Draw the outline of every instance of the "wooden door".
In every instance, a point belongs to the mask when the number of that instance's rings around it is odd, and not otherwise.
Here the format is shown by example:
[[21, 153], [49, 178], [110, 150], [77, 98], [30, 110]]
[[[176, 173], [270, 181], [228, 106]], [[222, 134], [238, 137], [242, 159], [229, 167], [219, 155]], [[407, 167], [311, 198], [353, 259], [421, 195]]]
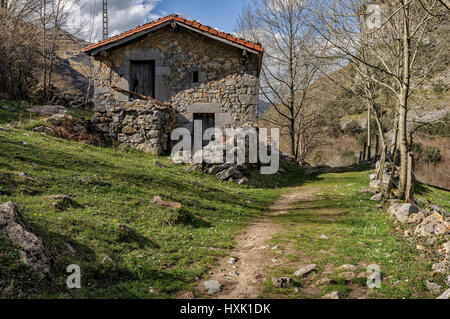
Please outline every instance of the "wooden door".
[[153, 98], [155, 98], [155, 61], [131, 61], [130, 80], [130, 91], [139, 94]]
[[[210, 128], [214, 128], [215, 126], [215, 114], [213, 113], [194, 113], [194, 123], [197, 119], [202, 121], [202, 137], [203, 137], [206, 130]], [[209, 144], [210, 140], [203, 140], [203, 146], [205, 146]]]

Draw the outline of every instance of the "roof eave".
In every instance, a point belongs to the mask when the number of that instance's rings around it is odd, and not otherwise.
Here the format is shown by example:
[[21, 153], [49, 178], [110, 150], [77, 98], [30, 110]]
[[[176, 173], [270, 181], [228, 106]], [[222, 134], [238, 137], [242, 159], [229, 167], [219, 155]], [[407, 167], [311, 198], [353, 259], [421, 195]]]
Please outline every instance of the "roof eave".
[[262, 57], [264, 51], [259, 51], [229, 40], [198, 29], [187, 25], [178, 21], [174, 20], [170, 20], [149, 29], [145, 30], [108, 44], [103, 45], [89, 49], [89, 47], [84, 48], [83, 52], [91, 56], [95, 56], [105, 51], [110, 50], [123, 45], [147, 34], [158, 30], [174, 22], [178, 25], [185, 28], [216, 40], [238, 48], [252, 53], [258, 55]]

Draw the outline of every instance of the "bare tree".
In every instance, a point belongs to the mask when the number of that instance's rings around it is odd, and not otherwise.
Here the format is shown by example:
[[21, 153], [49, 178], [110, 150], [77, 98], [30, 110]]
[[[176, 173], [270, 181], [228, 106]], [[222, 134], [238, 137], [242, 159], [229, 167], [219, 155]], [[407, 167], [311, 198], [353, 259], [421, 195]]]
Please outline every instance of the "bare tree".
[[[375, 82], [391, 91], [397, 97], [398, 109], [398, 142], [401, 155], [400, 159], [401, 163], [399, 188], [401, 197], [404, 197], [407, 178], [408, 159], [407, 136], [407, 119], [409, 107], [409, 98], [414, 90], [419, 86], [435, 67], [440, 58], [429, 59], [426, 50], [433, 38], [430, 34], [437, 23], [445, 16], [445, 12], [435, 13], [444, 9], [438, 0], [414, 0], [378, 1], [352, 0], [332, 1], [316, 0], [311, 7], [316, 19], [311, 25], [329, 44], [348, 57], [349, 61], [356, 61], [382, 73], [386, 76], [382, 81], [366, 73], [366, 80]], [[369, 4], [379, 10], [379, 21], [372, 24], [371, 30], [361, 29], [360, 20], [369, 21], [373, 12], [369, 11]], [[361, 34], [371, 35], [368, 42], [361, 43]], [[363, 44], [368, 55], [358, 55]]]
[[30, 89], [34, 84], [34, 78], [33, 74], [35, 65], [36, 46], [35, 35], [35, 28], [33, 24], [33, 13], [35, 9], [36, 1], [32, 0], [10, 0], [1, 2], [0, 13], [0, 18], [1, 22], [0, 27], [0, 91], [12, 98], [22, 98], [26, 96], [30, 93]]
[[56, 57], [58, 35], [64, 27], [66, 27], [69, 20], [74, 14], [74, 8], [79, 4], [80, 0], [40, 0], [40, 4], [37, 11], [39, 16], [40, 27], [42, 28], [41, 46], [41, 50], [43, 66], [43, 90], [44, 98], [49, 98], [50, 90], [52, 86], [52, 78], [54, 70], [54, 64]]
[[286, 130], [289, 140], [290, 153], [297, 158], [304, 159], [312, 138], [307, 130], [315, 125], [319, 116], [306, 105], [308, 90], [316, 77], [318, 67], [313, 55], [308, 54], [315, 42], [315, 38], [311, 29], [302, 24], [308, 13], [301, 0], [249, 0], [246, 4], [239, 20], [238, 27], [241, 34], [250, 39], [263, 44], [265, 48], [265, 55], [261, 75], [261, 93], [278, 115], [265, 120]]

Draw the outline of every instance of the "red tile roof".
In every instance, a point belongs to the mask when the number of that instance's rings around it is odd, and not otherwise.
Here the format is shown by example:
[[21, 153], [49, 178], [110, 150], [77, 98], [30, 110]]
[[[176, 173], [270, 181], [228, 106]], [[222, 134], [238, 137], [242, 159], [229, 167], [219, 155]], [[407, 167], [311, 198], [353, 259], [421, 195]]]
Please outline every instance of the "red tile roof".
[[100, 42], [89, 46], [83, 49], [83, 52], [88, 52], [106, 45], [111, 44], [118, 41], [139, 33], [140, 32], [151, 29], [157, 26], [170, 21], [175, 21], [181, 24], [191, 27], [195, 28], [201, 31], [207, 32], [212, 35], [222, 38], [229, 41], [243, 46], [257, 51], [263, 53], [264, 49], [261, 44], [247, 41], [245, 39], [239, 38], [227, 33], [222, 32], [218, 30], [205, 25], [200, 24], [199, 22], [179, 17], [176, 15], [170, 15], [168, 16], [149, 23], [139, 26], [134, 29], [125, 32], [116, 36], [112, 37]]

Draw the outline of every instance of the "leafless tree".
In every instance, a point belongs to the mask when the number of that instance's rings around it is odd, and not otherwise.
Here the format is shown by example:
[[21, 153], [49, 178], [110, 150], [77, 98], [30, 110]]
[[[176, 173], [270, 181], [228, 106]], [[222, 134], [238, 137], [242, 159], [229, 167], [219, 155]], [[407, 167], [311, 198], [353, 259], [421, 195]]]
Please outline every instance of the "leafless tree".
[[[327, 43], [346, 56], [351, 61], [355, 61], [384, 74], [384, 80], [380, 80], [370, 74], [366, 74], [365, 81], [372, 81], [390, 90], [396, 97], [398, 105], [398, 142], [401, 155], [400, 160], [401, 164], [399, 188], [401, 196], [404, 196], [407, 179], [408, 158], [407, 135], [407, 119], [409, 107], [409, 99], [414, 90], [421, 84], [435, 67], [439, 57], [429, 58], [427, 48], [434, 39], [431, 33], [433, 29], [446, 14], [445, 10], [438, 0], [407, 0], [385, 1], [348, 0], [332, 1], [318, 0], [312, 2], [311, 11], [315, 18], [311, 24]], [[371, 21], [372, 15], [377, 13], [368, 9], [380, 10], [379, 20], [372, 24], [370, 30], [360, 27], [368, 25], [359, 23], [360, 20]], [[365, 34], [367, 41], [361, 43], [361, 34]], [[359, 54], [362, 45], [366, 51], [366, 55]]]
[[30, 93], [30, 88], [35, 84], [33, 74], [35, 66], [36, 44], [35, 38], [36, 34], [33, 23], [33, 14], [36, 4], [36, 0], [10, 0], [1, 2], [0, 13], [0, 80], [0, 92], [12, 98], [22, 98], [26, 96]]
[[38, 11], [40, 26], [42, 30], [41, 43], [41, 50], [43, 66], [43, 88], [44, 98], [49, 98], [49, 91], [52, 86], [52, 78], [54, 70], [54, 64], [56, 57], [58, 35], [64, 27], [66, 27], [69, 20], [74, 14], [74, 8], [79, 4], [80, 0], [40, 0]]
[[281, 128], [287, 135], [289, 139], [290, 154], [303, 161], [310, 148], [311, 140], [314, 136], [311, 130], [316, 124], [319, 116], [307, 103], [308, 90], [316, 77], [318, 68], [318, 60], [307, 52], [314, 51], [315, 38], [311, 28], [307, 28], [303, 23], [307, 13], [302, 0], [249, 0], [246, 4], [239, 20], [238, 27], [241, 34], [245, 37], [264, 44], [265, 54], [261, 75], [261, 93], [265, 99], [275, 111], [276, 115], [269, 118], [265, 117], [266, 121]]

